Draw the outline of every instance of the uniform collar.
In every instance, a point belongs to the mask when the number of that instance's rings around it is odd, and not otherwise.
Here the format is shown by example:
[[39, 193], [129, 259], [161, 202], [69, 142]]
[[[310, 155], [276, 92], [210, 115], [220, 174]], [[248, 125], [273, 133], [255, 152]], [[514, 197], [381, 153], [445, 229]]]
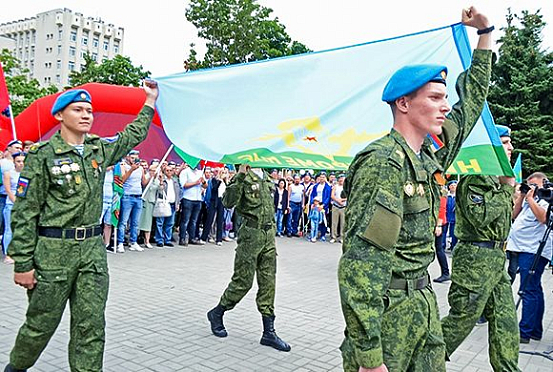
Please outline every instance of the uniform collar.
[[423, 142], [420, 152], [418, 157], [408, 144], [403, 136], [396, 130], [392, 128], [390, 135], [402, 148], [409, 159], [416, 173], [416, 177], [417, 181], [422, 181], [428, 179], [426, 175], [444, 171], [431, 149], [431, 143], [427, 137]]

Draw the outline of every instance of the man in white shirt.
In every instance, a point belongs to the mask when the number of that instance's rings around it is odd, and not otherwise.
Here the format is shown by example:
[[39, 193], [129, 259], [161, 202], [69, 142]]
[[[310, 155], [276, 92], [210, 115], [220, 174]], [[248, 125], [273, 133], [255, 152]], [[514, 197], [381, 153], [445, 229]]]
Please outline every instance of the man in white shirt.
[[529, 343], [531, 339], [540, 341], [543, 334], [544, 297], [541, 283], [541, 278], [547, 264], [552, 259], [552, 252], [553, 236], [550, 235], [538, 260], [536, 270], [531, 276], [529, 272], [544, 234], [548, 220], [547, 212], [549, 205], [548, 201], [538, 198], [536, 194], [537, 189], [543, 187], [546, 176], [540, 172], [535, 172], [526, 179], [529, 186], [529, 191], [523, 189], [515, 202], [513, 215], [515, 219], [508, 238], [507, 249], [510, 253], [509, 274], [514, 281], [517, 266], [519, 270], [522, 294], [522, 314], [519, 326], [521, 343]]
[[182, 170], [179, 176], [180, 183], [182, 186], [182, 198], [180, 204], [181, 217], [179, 231], [179, 245], [184, 246], [191, 244], [199, 244], [199, 240], [195, 237], [198, 218], [201, 209], [202, 197], [202, 192], [206, 182], [203, 175], [201, 163], [195, 168], [186, 168]]

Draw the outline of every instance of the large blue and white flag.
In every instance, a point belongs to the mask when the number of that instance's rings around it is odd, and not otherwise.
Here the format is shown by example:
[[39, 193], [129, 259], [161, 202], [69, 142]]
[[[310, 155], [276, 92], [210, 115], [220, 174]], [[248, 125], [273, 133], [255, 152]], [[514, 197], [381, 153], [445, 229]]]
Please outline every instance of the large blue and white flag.
[[[225, 163], [250, 163], [257, 166], [272, 167], [330, 169], [346, 169], [356, 153], [370, 142], [389, 132], [393, 121], [389, 106], [381, 100], [382, 91], [390, 76], [399, 68], [408, 64], [431, 63], [442, 64], [448, 67], [448, 93], [452, 104], [458, 99], [455, 89], [456, 77], [470, 65], [471, 51], [464, 25], [455, 24], [446, 27], [404, 36], [325, 51], [237, 65], [177, 74], [156, 78], [160, 91], [157, 108], [167, 135], [176, 147], [195, 157]], [[513, 174], [502, 148], [487, 105], [481, 119], [465, 143], [457, 159], [448, 171], [452, 173]]]

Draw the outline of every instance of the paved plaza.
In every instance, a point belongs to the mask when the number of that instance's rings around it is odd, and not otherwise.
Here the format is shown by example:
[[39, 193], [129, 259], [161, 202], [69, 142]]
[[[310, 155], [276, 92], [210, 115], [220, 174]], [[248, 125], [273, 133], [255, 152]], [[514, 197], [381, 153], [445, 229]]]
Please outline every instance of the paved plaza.
[[[231, 276], [235, 243], [225, 243], [221, 248], [211, 244], [200, 247], [157, 249], [109, 256], [111, 283], [107, 312], [107, 337], [104, 370], [117, 372], [166, 371], [275, 371], [279, 372], [300, 371], [342, 371], [339, 349], [343, 336], [344, 324], [340, 308], [336, 271], [341, 248], [339, 244], [310, 243], [303, 239], [277, 238], [278, 260], [276, 307], [276, 330], [281, 337], [292, 345], [291, 353], [280, 352], [259, 344], [262, 331], [261, 316], [256, 312], [255, 299], [256, 286], [233, 311], [226, 313], [224, 321], [230, 336], [222, 340], [212, 335], [205, 313], [216, 304]], [[25, 291], [12, 283], [12, 266], [0, 264], [0, 286], [2, 299], [0, 303], [0, 367], [6, 363], [18, 329], [23, 322], [26, 305]], [[491, 371], [487, 351], [487, 325], [477, 327], [448, 363], [448, 371], [463, 371], [470, 372]], [[32, 371], [68, 371], [67, 352], [69, 316], [67, 311], [55, 335]], [[531, 341], [530, 345], [522, 345], [522, 350], [543, 351], [553, 347], [553, 278], [549, 269], [543, 279], [546, 298], [545, 332], [542, 342]], [[523, 372], [553, 372], [553, 362], [540, 356], [521, 355], [519, 365]], [[448, 284], [434, 284], [442, 316], [446, 314]], [[431, 277], [437, 277], [440, 271], [435, 261], [431, 267]]]

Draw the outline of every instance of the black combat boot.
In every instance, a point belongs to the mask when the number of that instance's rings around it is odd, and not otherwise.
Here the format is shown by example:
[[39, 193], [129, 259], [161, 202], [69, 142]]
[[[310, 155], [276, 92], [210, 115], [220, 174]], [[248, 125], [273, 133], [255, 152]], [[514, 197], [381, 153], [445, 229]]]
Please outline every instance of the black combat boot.
[[4, 372], [27, 372], [27, 369], [17, 369], [10, 364], [9, 364], [5, 367]]
[[220, 304], [219, 304], [207, 313], [207, 317], [210, 323], [212, 332], [215, 336], [220, 337], [227, 337], [228, 334], [223, 323], [223, 316], [226, 309]]
[[264, 331], [261, 339], [259, 343], [266, 346], [270, 346], [278, 350], [287, 352], [291, 350], [291, 346], [280, 338], [278, 336], [275, 331], [274, 327], [274, 323], [275, 317], [274, 315], [270, 316], [263, 316], [262, 318]]

